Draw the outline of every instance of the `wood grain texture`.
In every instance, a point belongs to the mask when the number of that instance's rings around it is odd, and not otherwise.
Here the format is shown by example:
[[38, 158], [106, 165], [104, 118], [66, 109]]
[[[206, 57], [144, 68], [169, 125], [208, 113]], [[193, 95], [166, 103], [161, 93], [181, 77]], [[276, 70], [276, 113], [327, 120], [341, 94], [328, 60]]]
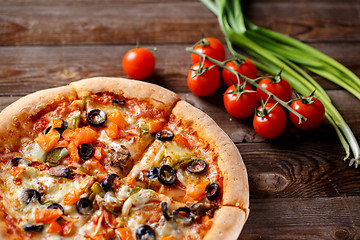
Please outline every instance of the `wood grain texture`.
[[[284, 134], [277, 139], [267, 140], [258, 136], [252, 128], [252, 119], [240, 120], [232, 118], [225, 110], [222, 104], [222, 93], [226, 90], [224, 85], [211, 97], [200, 98], [192, 94], [187, 87], [186, 76], [191, 64], [190, 55], [184, 51], [201, 37], [201, 33], [224, 40], [216, 18], [200, 1], [186, 0], [65, 0], [59, 1], [37, 0], [1, 0], [0, 8], [0, 110], [20, 97], [41, 89], [60, 86], [84, 78], [99, 76], [125, 77], [121, 63], [123, 55], [135, 45], [136, 40], [154, 52], [157, 62], [154, 74], [147, 80], [176, 92], [183, 99], [202, 110], [215, 120], [236, 144], [242, 155], [248, 171], [250, 187], [250, 216], [239, 239], [302, 239], [360, 239], [360, 206], [360, 172], [343, 161], [344, 151], [331, 125], [326, 121], [314, 131], [299, 131], [290, 122]], [[307, 43], [334, 58], [360, 76], [360, 0], [252, 0], [247, 2], [246, 13], [254, 23], [294, 37]], [[360, 101], [334, 84], [315, 76], [316, 80], [323, 86], [356, 136], [360, 141]]]
[[[178, 43], [182, 42], [193, 43], [198, 39], [201, 31], [209, 33], [213, 36], [222, 38], [216, 19], [210, 11], [198, 1], [101, 1], [101, 4], [93, 1], [31, 1], [15, 0], [13, 1], [1, 1], [0, 6], [0, 44], [5, 45], [46, 45], [115, 44], [133, 43], [137, 40], [143, 43]], [[321, 41], [340, 41], [347, 42], [360, 40], [359, 23], [360, 19], [357, 8], [353, 7], [357, 0], [347, 1], [332, 1], [328, 2], [322, 1], [271, 1], [252, 1], [248, 10], [249, 18], [259, 25], [280, 31], [304, 41], [312, 42]]]
[[239, 239], [245, 240], [266, 239], [289, 240], [298, 239], [302, 240], [315, 239], [355, 240], [360, 238], [359, 217], [360, 211], [358, 204], [360, 197], [345, 197], [302, 199], [297, 199], [295, 202], [293, 198], [280, 199], [252, 200], [251, 213], [247, 222]]
[[[34, 91], [46, 88], [64, 85], [72, 81], [90, 77], [100, 76], [115, 77], [126, 77], [121, 65], [123, 57], [128, 50], [134, 47], [133, 45], [116, 45], [114, 46], [35, 46], [13, 47], [0, 47], [0, 76], [1, 80], [0, 85], [0, 95], [4, 96], [10, 93], [13, 95], [25, 95]], [[186, 47], [192, 46], [189, 44], [157, 44], [155, 45], [144, 45], [143, 47], [153, 50], [156, 60], [156, 68], [154, 73], [147, 81], [155, 83], [165, 87], [173, 91], [183, 93], [189, 92], [187, 85], [186, 79], [188, 71], [192, 64], [190, 58], [190, 54], [185, 51]], [[335, 43], [333, 44], [314, 44], [314, 47], [333, 57], [351, 69], [355, 74], [360, 75], [360, 63], [358, 55], [352, 53], [360, 52], [360, 44], [347, 43], [341, 44]], [[316, 78], [325, 89], [340, 89], [338, 86], [322, 79]], [[224, 86], [218, 92], [225, 91]], [[226, 57], [230, 58], [229, 53]]]
[[201, 31], [209, 32], [216, 37], [222, 38], [221, 31], [217, 28], [218, 24], [217, 20], [212, 13], [198, 1], [141, 1], [137, 2], [131, 1], [58, 1], [8, 1], [0, 3], [0, 45], [66, 45], [115, 44], [124, 44], [129, 43], [135, 45], [137, 40], [143, 43], [174, 43], [185, 42], [192, 43], [197, 41], [201, 35]]
[[360, 20], [359, 9], [356, 7], [357, 1], [268, 1], [252, 1], [248, 6], [247, 13], [249, 14], [249, 18], [257, 24], [264, 27], [278, 31], [296, 38], [302, 41], [309, 42], [358, 42], [360, 39]]
[[315, 142], [287, 143], [279, 142], [277, 143], [257, 143], [237, 144], [238, 147], [243, 157], [248, 170], [249, 176], [250, 193], [251, 199], [286, 198], [291, 198], [295, 199], [304, 198], [332, 197], [353, 196], [359, 196], [360, 190], [358, 187], [360, 183], [360, 176], [357, 169], [348, 167], [349, 162], [342, 161], [343, 155], [341, 145], [333, 143]]

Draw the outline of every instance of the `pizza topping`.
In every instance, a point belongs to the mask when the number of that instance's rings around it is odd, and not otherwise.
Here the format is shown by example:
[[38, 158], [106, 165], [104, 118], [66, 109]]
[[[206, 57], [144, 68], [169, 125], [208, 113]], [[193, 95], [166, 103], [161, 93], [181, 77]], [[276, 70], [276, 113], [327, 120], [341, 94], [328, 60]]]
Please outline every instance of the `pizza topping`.
[[120, 178], [119, 177], [117, 174], [112, 173], [108, 175], [105, 180], [102, 181], [101, 184], [102, 189], [107, 192], [112, 191], [113, 191], [113, 185], [116, 178]]
[[91, 143], [96, 141], [97, 139], [97, 132], [91, 128], [89, 127], [85, 127], [81, 128], [78, 128], [71, 134], [70, 139], [71, 140], [73, 139], [75, 145], [78, 147], [82, 144], [85, 143]]
[[26, 231], [30, 231], [41, 232], [43, 230], [44, 224], [32, 225], [34, 224], [27, 224], [24, 226], [24, 230]]
[[[133, 238], [130, 233], [128, 229], [126, 228], [118, 228], [114, 231], [116, 235], [116, 236], [120, 238], [120, 240], [133, 240]], [[117, 237], [116, 239], [118, 239]]]
[[49, 132], [46, 135], [42, 133], [40, 133], [39, 137], [35, 140], [44, 151], [49, 151], [53, 149], [60, 139], [60, 133], [56, 130], [53, 128], [51, 128]]
[[170, 222], [171, 218], [168, 213], [167, 204], [167, 202], [161, 202], [161, 204], [163, 215], [168, 222], [169, 220]]
[[120, 112], [122, 111], [117, 111], [113, 113], [109, 116], [109, 120], [122, 130], [126, 128], [129, 124], [125, 119], [122, 113]]
[[207, 165], [205, 161], [202, 159], [197, 159], [193, 160], [187, 164], [186, 168], [189, 172], [194, 173], [198, 173], [202, 172], [206, 169]]
[[120, 174], [126, 175], [131, 169], [133, 162], [131, 157], [130, 152], [124, 145], [121, 145], [119, 149], [116, 151], [112, 149], [109, 153], [109, 157], [105, 158], [105, 166], [109, 167], [113, 167], [116, 168], [112, 170], [114, 170]]
[[205, 215], [207, 211], [211, 209], [213, 207], [208, 203], [204, 203], [198, 202], [194, 204], [189, 207], [192, 212], [197, 216], [201, 216]]
[[92, 110], [88, 112], [87, 117], [86, 119], [89, 125], [94, 127], [98, 127], [103, 126], [107, 119], [107, 116], [105, 112], [99, 109], [92, 109]]
[[52, 125], [48, 126], [44, 131], [45, 136], [49, 131], [50, 131], [52, 127], [60, 133], [60, 135], [68, 128], [68, 124], [66, 120], [62, 119], [53, 119], [52, 121]]
[[76, 208], [79, 213], [83, 215], [87, 215], [91, 213], [93, 210], [92, 202], [87, 198], [81, 198], [77, 201], [76, 206]]
[[58, 166], [50, 168], [49, 173], [51, 176], [60, 177], [68, 178], [70, 179], [73, 175], [73, 170], [71, 168], [61, 165]]
[[96, 195], [97, 195], [103, 191], [103, 190], [100, 183], [98, 182], [94, 182], [96, 183], [93, 183], [90, 189], [91, 193], [90, 191], [89, 197], [88, 197], [91, 201], [95, 199]]
[[20, 165], [28, 166], [29, 165], [29, 161], [23, 158], [17, 157], [12, 159], [11, 159], [9, 163], [11, 164], [9, 165], [16, 167]]
[[190, 224], [192, 223], [194, 219], [194, 215], [190, 209], [188, 207], [184, 206], [185, 207], [180, 207], [173, 211], [173, 219], [178, 223], [182, 223], [186, 225]]
[[157, 167], [153, 167], [155, 168], [151, 168], [148, 173], [148, 179], [151, 180], [156, 179], [158, 177], [159, 173], [159, 168]]
[[50, 205], [46, 208], [49, 209], [60, 209], [64, 215], [65, 212], [64, 209], [61, 205], [57, 203], [54, 203]]
[[136, 231], [136, 239], [139, 240], [155, 240], [155, 233], [154, 229], [153, 229], [148, 225], [141, 225]]
[[205, 191], [206, 197], [210, 200], [215, 200], [218, 196], [220, 192], [220, 188], [218, 184], [213, 182], [211, 183], [209, 183], [206, 187]]
[[58, 219], [63, 215], [63, 211], [62, 213], [61, 209], [42, 209], [36, 208], [34, 212], [34, 223], [49, 223]]
[[59, 148], [55, 148], [47, 152], [45, 162], [47, 162], [49, 166], [56, 166], [59, 164], [60, 160], [67, 156], [69, 153], [69, 152], [65, 147], [61, 147]]
[[33, 189], [27, 189], [23, 191], [20, 197], [20, 199], [23, 203], [28, 204], [36, 200], [37, 201], [40, 203], [41, 199], [41, 196], [39, 192]]
[[161, 183], [166, 186], [170, 186], [175, 183], [175, 182], [177, 179], [176, 173], [174, 169], [168, 165], [164, 165], [160, 167], [158, 175], [158, 179], [160, 182]]
[[172, 131], [165, 129], [162, 130], [156, 133], [155, 138], [161, 141], [172, 141], [174, 137], [174, 133]]
[[113, 99], [112, 98], [112, 102], [118, 105], [125, 105], [126, 101], [125, 100]]
[[87, 160], [91, 158], [94, 152], [94, 148], [89, 144], [85, 143], [83, 144], [81, 144], [78, 148], [78, 153], [80, 158], [84, 160]]

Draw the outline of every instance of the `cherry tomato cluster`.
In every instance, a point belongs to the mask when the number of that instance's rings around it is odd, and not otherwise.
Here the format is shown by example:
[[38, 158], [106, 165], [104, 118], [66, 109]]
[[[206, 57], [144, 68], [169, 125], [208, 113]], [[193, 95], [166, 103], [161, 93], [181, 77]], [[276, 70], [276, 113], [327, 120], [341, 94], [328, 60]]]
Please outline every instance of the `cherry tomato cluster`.
[[[246, 59], [233, 60], [225, 62], [225, 66], [222, 70], [222, 74], [219, 73], [221, 69], [208, 59], [202, 59], [196, 54], [192, 53], [191, 57], [193, 65], [189, 71], [187, 81], [189, 89], [195, 94], [199, 96], [208, 96], [216, 92], [221, 83], [221, 77], [228, 87], [223, 96], [223, 103], [228, 113], [234, 117], [242, 119], [253, 116], [253, 126], [256, 132], [261, 136], [265, 138], [275, 138], [279, 136], [284, 132], [287, 122], [287, 117], [283, 107], [273, 98], [269, 98], [268, 94], [259, 88], [255, 89], [249, 82], [245, 81], [231, 72], [234, 71], [248, 78], [253, 79], [257, 79], [257, 71], [256, 67], [250, 60]], [[312, 96], [306, 97], [300, 97], [294, 100], [291, 100], [293, 94], [291, 85], [284, 79], [279, 76], [266, 78], [259, 78], [258, 85], [270, 92], [281, 100], [291, 105], [289, 106], [308, 120], [306, 121], [300, 121], [299, 117], [290, 112], [289, 116], [294, 125], [300, 129], [308, 130], [313, 129], [320, 125], [325, 115], [325, 110], [322, 102]], [[221, 42], [214, 38], [203, 38], [193, 47], [194, 51], [201, 53], [221, 62], [225, 61], [225, 49]]]

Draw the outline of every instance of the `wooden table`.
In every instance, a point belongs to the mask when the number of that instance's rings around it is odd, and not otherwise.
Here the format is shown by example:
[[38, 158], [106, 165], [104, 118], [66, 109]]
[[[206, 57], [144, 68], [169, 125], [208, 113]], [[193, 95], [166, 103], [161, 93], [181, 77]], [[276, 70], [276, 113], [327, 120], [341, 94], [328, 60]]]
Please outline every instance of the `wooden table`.
[[[147, 81], [163, 86], [178, 93], [181, 97], [210, 115], [229, 135], [237, 145], [248, 169], [251, 199], [251, 214], [239, 238], [244, 239], [360, 239], [360, 170], [348, 166], [348, 162], [341, 161], [345, 154], [333, 129], [327, 121], [316, 130], [309, 132], [298, 131], [289, 123], [285, 133], [277, 139], [265, 140], [258, 136], [251, 127], [251, 120], [236, 120], [226, 113], [221, 98], [224, 86], [212, 97], [200, 98], [190, 92], [186, 83], [187, 72], [191, 64], [190, 55], [184, 51], [200, 38], [202, 30], [205, 35], [224, 40], [215, 16], [198, 1], [161, 0], [157, 1], [137, 0], [116, 1], [112, 0], [65, 0], [61, 1], [35, 0], [0, 0], [0, 109], [22, 96], [38, 90], [67, 84], [75, 80], [96, 76], [125, 77], [121, 62], [126, 51], [134, 47], [137, 40], [145, 47], [154, 50], [157, 63], [155, 72]], [[248, 16], [257, 24], [287, 34], [303, 41], [333, 57], [352, 70], [356, 74], [360, 76], [360, 2], [356, 0], [339, 1], [335, 0], [252, 0], [248, 5]], [[320, 78], [316, 78], [326, 90], [360, 142], [360, 101], [338, 87]]]

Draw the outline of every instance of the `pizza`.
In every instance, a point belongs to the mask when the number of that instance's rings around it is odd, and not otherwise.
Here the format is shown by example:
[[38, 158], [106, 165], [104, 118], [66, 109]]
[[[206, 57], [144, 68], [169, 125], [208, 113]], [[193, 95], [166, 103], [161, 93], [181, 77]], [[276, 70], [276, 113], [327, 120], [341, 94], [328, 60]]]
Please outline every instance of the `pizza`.
[[0, 235], [2, 239], [108, 239], [135, 240], [156, 239], [165, 240], [184, 239], [188, 240], [203, 239], [237, 239], [249, 214], [249, 196], [247, 172], [239, 152], [234, 144], [209, 116], [179, 98], [177, 94], [159, 86], [144, 82], [119, 78], [108, 78], [98, 77], [70, 83], [66, 86], [39, 91], [21, 98], [0, 112]]

